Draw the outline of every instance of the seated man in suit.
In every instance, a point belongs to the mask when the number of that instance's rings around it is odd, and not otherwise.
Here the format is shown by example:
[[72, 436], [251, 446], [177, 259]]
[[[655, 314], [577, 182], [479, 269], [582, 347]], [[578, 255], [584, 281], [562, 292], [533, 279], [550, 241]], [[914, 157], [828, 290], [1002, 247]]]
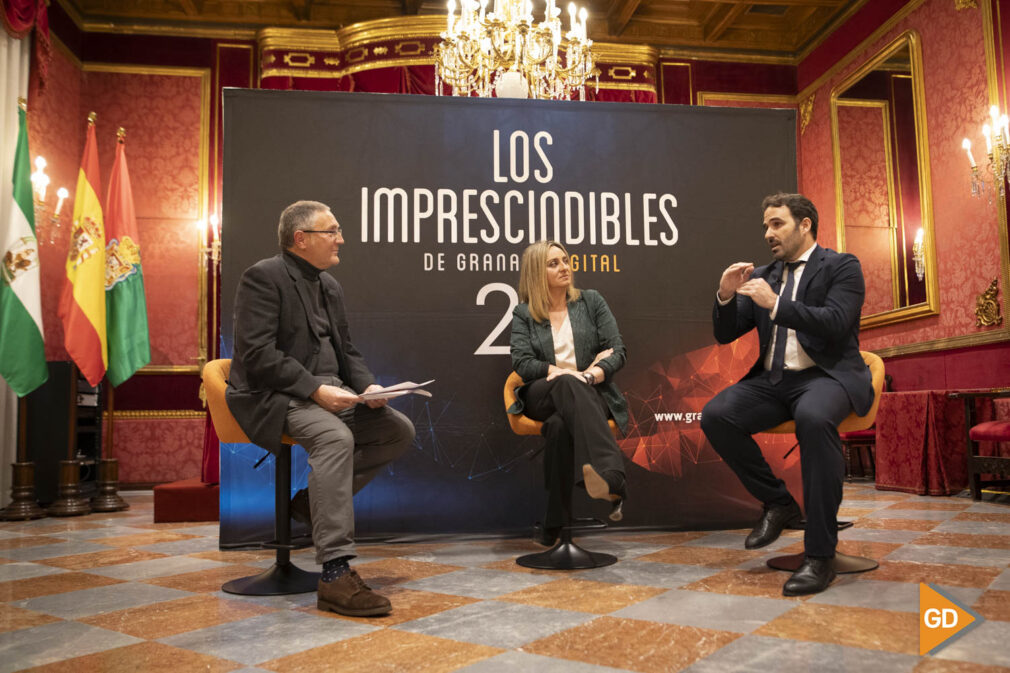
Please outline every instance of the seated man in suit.
[[703, 409], [701, 424], [709, 442], [763, 507], [763, 516], [744, 542], [747, 549], [761, 548], [775, 541], [785, 527], [799, 523], [803, 514], [782, 480], [775, 476], [751, 435], [793, 418], [801, 452], [802, 480], [806, 515], [804, 564], [784, 583], [783, 595], [792, 596], [822, 592], [835, 577], [832, 565], [837, 539], [837, 512], [841, 500], [845, 461], [836, 427], [853, 409], [860, 415], [869, 411], [873, 396], [870, 373], [860, 354], [858, 340], [860, 313], [864, 298], [864, 280], [858, 258], [817, 246], [818, 213], [814, 205], [800, 194], [776, 194], [763, 199], [764, 235], [775, 261], [757, 269], [750, 261], [731, 264], [722, 274], [714, 309], [714, 332], [718, 343], [728, 344], [756, 327], [759, 335], [760, 356], [743, 380], [719, 393]]
[[414, 439], [414, 426], [404, 415], [386, 406], [386, 400], [363, 401], [359, 395], [378, 388], [363, 358], [351, 342], [341, 286], [326, 270], [339, 263], [339, 248], [344, 242], [339, 224], [327, 206], [316, 201], [299, 201], [285, 208], [279, 220], [278, 239], [282, 253], [259, 262], [244, 272], [236, 294], [234, 325], [234, 353], [226, 399], [235, 419], [254, 443], [269, 449], [278, 448], [285, 432], [306, 449], [311, 470], [308, 485], [312, 532], [318, 562], [323, 568], [318, 588], [317, 608], [352, 616], [379, 616], [391, 612], [390, 600], [373, 592], [347, 564], [354, 555], [354, 521], [352, 497], [386, 465], [403, 453]]

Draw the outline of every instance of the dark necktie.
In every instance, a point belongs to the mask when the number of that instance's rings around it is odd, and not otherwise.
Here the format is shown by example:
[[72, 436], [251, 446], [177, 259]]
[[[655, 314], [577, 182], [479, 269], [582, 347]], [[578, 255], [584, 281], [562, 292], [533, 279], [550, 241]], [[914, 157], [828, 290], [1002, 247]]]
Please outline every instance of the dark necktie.
[[[776, 385], [782, 380], [784, 371], [786, 345], [788, 334], [788, 327], [777, 324], [775, 334], [775, 344], [771, 368], [769, 374], [771, 383]], [[788, 262], [784, 265], [787, 270], [787, 278], [784, 289], [780, 296], [792, 301], [797, 268], [806, 262], [802, 261]]]

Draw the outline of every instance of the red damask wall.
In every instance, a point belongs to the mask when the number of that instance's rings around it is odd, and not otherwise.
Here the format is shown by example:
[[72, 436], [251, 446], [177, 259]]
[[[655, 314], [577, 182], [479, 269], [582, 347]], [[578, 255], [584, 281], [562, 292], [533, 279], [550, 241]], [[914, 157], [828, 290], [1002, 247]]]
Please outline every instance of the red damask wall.
[[[814, 95], [812, 119], [800, 139], [801, 168], [800, 188], [818, 204], [822, 225], [821, 244], [834, 245], [835, 205], [829, 104], [832, 88], [905, 30], [916, 30], [921, 37], [923, 58], [925, 101], [940, 297], [940, 315], [865, 331], [862, 336], [862, 346], [870, 350], [978, 333], [974, 317], [975, 299], [1000, 272], [997, 203], [970, 197], [969, 174], [959, 139], [977, 134], [989, 109], [982, 9], [959, 10], [949, 0], [926, 0], [825, 80], [800, 96]], [[800, 81], [812, 80], [817, 76], [801, 64]]]

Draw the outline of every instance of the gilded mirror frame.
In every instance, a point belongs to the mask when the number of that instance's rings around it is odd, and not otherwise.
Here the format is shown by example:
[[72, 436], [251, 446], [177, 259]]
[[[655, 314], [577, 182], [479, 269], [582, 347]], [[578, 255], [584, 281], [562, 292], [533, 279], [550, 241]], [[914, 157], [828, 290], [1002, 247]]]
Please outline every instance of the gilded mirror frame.
[[915, 121], [915, 132], [921, 219], [923, 234], [925, 301], [872, 314], [861, 316], [860, 326], [863, 330], [939, 314], [939, 293], [936, 261], [928, 139], [924, 96], [921, 39], [917, 31], [911, 30], [901, 34], [873, 57], [835, 86], [831, 91], [830, 104], [835, 189], [837, 245], [839, 251], [845, 252], [845, 224], [838, 110], [840, 106], [861, 107], [879, 107], [884, 118], [885, 152], [887, 166], [892, 276], [892, 300], [896, 305], [898, 295], [896, 274], [899, 266], [896, 213], [897, 213], [891, 152], [889, 114], [885, 101], [842, 100], [844, 93], [900, 51], [908, 49], [911, 68], [912, 98]]

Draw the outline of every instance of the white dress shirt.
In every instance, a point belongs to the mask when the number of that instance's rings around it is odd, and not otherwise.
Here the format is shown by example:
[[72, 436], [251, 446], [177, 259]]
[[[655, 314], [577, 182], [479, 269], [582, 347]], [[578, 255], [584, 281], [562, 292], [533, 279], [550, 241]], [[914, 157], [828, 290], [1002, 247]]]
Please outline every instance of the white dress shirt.
[[575, 349], [574, 337], [568, 314], [566, 313], [564, 320], [561, 326], [555, 330], [552, 325], [552, 335], [555, 354], [555, 363], [558, 367], [569, 370], [578, 371]]

